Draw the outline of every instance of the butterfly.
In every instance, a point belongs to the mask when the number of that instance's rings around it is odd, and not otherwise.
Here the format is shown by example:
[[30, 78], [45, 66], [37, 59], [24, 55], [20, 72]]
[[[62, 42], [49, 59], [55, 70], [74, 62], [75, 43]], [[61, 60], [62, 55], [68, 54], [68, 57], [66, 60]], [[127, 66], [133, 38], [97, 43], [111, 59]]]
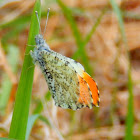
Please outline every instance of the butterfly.
[[[33, 59], [34, 64], [35, 64], [39, 65], [46, 80], [48, 85], [48, 87], [55, 102], [55, 105], [62, 108], [75, 110], [80, 109], [84, 107], [87, 107], [91, 109], [94, 106], [99, 107], [100, 98], [99, 97], [99, 91], [96, 82], [92, 79], [90, 75], [86, 73], [84, 67], [78, 62], [72, 59], [62, 55], [50, 49], [50, 48], [43, 38], [44, 37], [40, 34], [39, 34], [35, 36], [35, 38], [36, 46], [33, 51], [30, 52], [31, 56]], [[36, 13], [39, 23], [39, 20], [37, 12]], [[47, 14], [47, 20], [48, 18], [48, 14]], [[49, 14], [49, 9], [48, 12]]]

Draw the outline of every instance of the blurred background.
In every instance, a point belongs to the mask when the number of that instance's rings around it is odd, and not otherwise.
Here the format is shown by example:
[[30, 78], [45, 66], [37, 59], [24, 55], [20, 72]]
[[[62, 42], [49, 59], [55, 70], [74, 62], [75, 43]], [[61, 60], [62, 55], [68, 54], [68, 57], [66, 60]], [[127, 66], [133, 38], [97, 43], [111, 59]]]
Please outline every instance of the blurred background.
[[[41, 114], [42, 118], [37, 120], [34, 125], [30, 135], [30, 140], [55, 140], [59, 139], [86, 140], [103, 140], [107, 139], [114, 140], [123, 140], [126, 134], [125, 130], [126, 126], [126, 118], [131, 119], [131, 115], [134, 116], [133, 131], [134, 139], [140, 140], [140, 0], [115, 0], [122, 13], [124, 23], [124, 27], [121, 28], [116, 15], [109, 0], [63, 0], [60, 2], [53, 0], [42, 0], [41, 13], [42, 11], [41, 24], [41, 29], [44, 30], [46, 19], [47, 9], [51, 7], [47, 28], [44, 37], [51, 49], [64, 55], [73, 58], [83, 64], [86, 70], [98, 84], [101, 100], [99, 108], [93, 107], [93, 109], [84, 108], [77, 111], [67, 110], [56, 107], [49, 92], [45, 79], [38, 66], [35, 68], [32, 98], [30, 108], [30, 114]], [[18, 84], [24, 58], [26, 48], [31, 17], [35, 0], [8, 0], [6, 1], [0, 1], [0, 137], [7, 137], [9, 132], [15, 98], [16, 91]], [[128, 81], [128, 73], [129, 69], [131, 74], [133, 83], [133, 88], [130, 83], [130, 90], [133, 94], [129, 93], [127, 85]], [[125, 31], [126, 39], [123, 35], [123, 30]], [[128, 116], [127, 114], [128, 110], [132, 112]], [[131, 69], [128, 67], [130, 62]], [[127, 57], [129, 53], [130, 59]], [[130, 94], [132, 98], [128, 98]], [[128, 100], [130, 101], [128, 105]]]

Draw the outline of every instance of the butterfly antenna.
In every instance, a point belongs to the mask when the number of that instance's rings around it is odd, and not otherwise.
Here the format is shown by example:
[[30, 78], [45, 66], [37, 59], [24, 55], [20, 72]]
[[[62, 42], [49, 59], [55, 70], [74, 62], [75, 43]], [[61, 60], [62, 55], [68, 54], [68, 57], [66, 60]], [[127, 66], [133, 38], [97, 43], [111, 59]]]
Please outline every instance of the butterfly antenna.
[[50, 9], [51, 8], [48, 8], [47, 15], [47, 17], [45, 26], [43, 35], [43, 37], [46, 31], [47, 24], [49, 15]]
[[35, 12], [39, 26], [40, 34], [42, 33], [41, 30], [39, 18], [38, 13], [36, 10]]

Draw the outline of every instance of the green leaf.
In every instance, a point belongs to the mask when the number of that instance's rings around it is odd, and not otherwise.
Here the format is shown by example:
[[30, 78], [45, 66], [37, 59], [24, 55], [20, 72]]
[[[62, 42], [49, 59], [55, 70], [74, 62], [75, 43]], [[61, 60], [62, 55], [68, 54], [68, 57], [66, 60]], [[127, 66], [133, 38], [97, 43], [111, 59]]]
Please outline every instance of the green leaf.
[[45, 96], [45, 99], [48, 101], [50, 101], [52, 96], [51, 95], [50, 91], [48, 91]]
[[38, 118], [40, 115], [38, 114], [34, 114], [36, 115], [33, 115], [29, 117], [26, 131], [26, 136], [25, 140], [28, 140], [30, 134], [33, 126], [35, 122]]
[[33, 112], [33, 114], [38, 114], [42, 112], [43, 108], [43, 103], [39, 100], [38, 102], [37, 100], [36, 107]]
[[[23, 66], [19, 83], [16, 95], [16, 99], [15, 102], [13, 115], [11, 124], [10, 129], [9, 137], [12, 138], [23, 140], [25, 140], [27, 126], [29, 111], [31, 97], [33, 81], [34, 67], [31, 56], [29, 54], [30, 51], [34, 49], [33, 48], [32, 46], [27, 46], [25, 53], [25, 56]], [[38, 11], [39, 19], [41, 14], [40, 5], [40, 0], [36, 0], [31, 20], [30, 33], [29, 31], [28, 44], [30, 45], [34, 45], [35, 43], [35, 34], [36, 36], [39, 32], [39, 27], [36, 15], [35, 16], [35, 11]]]
[[123, 20], [122, 14], [120, 9], [116, 3], [115, 0], [110, 0], [110, 2], [115, 13], [117, 17], [119, 24], [120, 30], [122, 37], [122, 39], [125, 45], [126, 53], [127, 51], [128, 67], [128, 90], [129, 94], [128, 103], [127, 110], [128, 110], [126, 118], [126, 125], [125, 136], [125, 140], [132, 140], [133, 138], [133, 132], [134, 116], [134, 108], [133, 97], [134, 99], [133, 94], [133, 84], [131, 72], [131, 68], [130, 57], [128, 49], [128, 45], [125, 33], [124, 25]]
[[52, 126], [49, 120], [45, 117], [41, 115], [40, 114], [39, 119], [44, 122], [50, 127], [52, 127]]

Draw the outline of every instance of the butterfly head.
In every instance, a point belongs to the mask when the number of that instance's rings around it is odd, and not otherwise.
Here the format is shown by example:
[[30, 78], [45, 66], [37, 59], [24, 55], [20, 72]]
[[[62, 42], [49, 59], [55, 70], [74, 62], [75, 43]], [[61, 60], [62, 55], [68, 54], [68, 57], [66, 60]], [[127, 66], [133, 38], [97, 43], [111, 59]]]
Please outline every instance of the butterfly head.
[[39, 34], [35, 36], [35, 39], [36, 45], [40, 45], [44, 44], [44, 40], [42, 35], [40, 34]]

